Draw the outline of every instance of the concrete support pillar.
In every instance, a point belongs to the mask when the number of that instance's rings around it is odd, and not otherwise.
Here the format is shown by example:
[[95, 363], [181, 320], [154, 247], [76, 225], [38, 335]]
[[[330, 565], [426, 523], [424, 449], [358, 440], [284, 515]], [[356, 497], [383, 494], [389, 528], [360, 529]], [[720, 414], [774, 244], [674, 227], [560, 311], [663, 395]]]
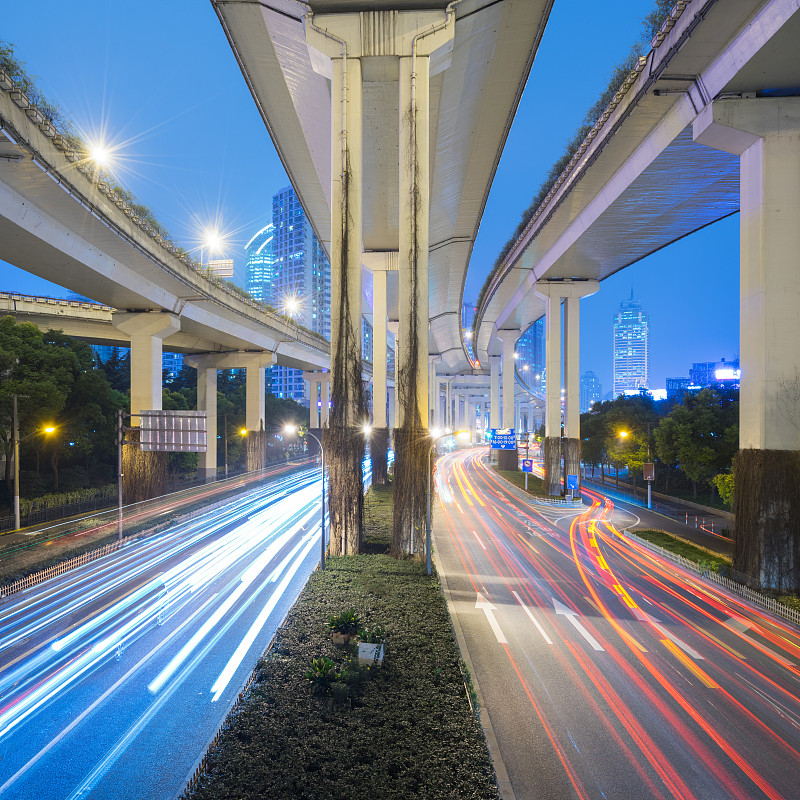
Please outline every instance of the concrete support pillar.
[[[176, 315], [156, 312], [126, 312], [113, 314], [113, 325], [131, 337], [131, 415], [137, 415], [140, 410], [160, 410], [162, 406], [162, 368], [163, 340], [180, 329], [180, 320]], [[132, 416], [131, 426], [139, 426], [138, 416]]]
[[544, 478], [544, 485], [548, 495], [561, 495], [561, 372], [562, 364], [561, 341], [561, 295], [556, 287], [547, 285], [541, 286], [537, 285], [537, 291], [545, 297], [546, 305], [545, 340], [546, 383], [545, 402]]
[[489, 421], [489, 427], [493, 429], [501, 428], [500, 403], [500, 376], [501, 356], [490, 356], [490, 386], [489, 409], [490, 418]]
[[[536, 283], [536, 292], [546, 300], [545, 356], [546, 360], [545, 429], [544, 456], [545, 466], [545, 484], [549, 494], [560, 494], [562, 445], [561, 416], [562, 361], [561, 330], [561, 299], [566, 299], [565, 321], [567, 326], [565, 347], [567, 351], [567, 414], [572, 413], [572, 417], [565, 419], [565, 445], [564, 456], [567, 473], [580, 476], [579, 383], [579, 300], [596, 292], [600, 286], [597, 281], [566, 281], [540, 282]], [[573, 397], [571, 407], [568, 397]]]
[[198, 473], [206, 481], [215, 479], [217, 475], [217, 459], [218, 455], [217, 440], [217, 366], [212, 359], [201, 357], [195, 360], [185, 358], [184, 362], [197, 369], [197, 411], [206, 411], [207, 452], [199, 454], [198, 465]]
[[799, 255], [800, 251], [800, 97], [717, 100], [705, 108], [692, 127], [696, 142], [740, 156], [740, 449], [735, 460], [736, 488], [736, 521], [734, 567], [762, 586], [781, 591], [800, 590], [800, 373]]
[[391, 391], [391, 400], [389, 409], [390, 423], [389, 428], [393, 429], [398, 426], [399, 414], [398, 415], [399, 393], [398, 389], [399, 383], [399, 359], [398, 355], [399, 347], [399, 320], [389, 320], [387, 324], [387, 329], [393, 336], [394, 341], [395, 361], [394, 380], [393, 387]]
[[442, 359], [438, 354], [433, 354], [428, 356], [429, 364], [428, 389], [429, 395], [429, 427], [445, 427], [440, 423], [439, 394], [439, 386], [436, 368], [436, 364]]
[[570, 295], [564, 301], [565, 389], [565, 417], [563, 450], [565, 475], [577, 475], [579, 484], [581, 479], [580, 460], [580, 374], [579, 367], [580, 333], [579, 313], [580, 309], [580, 296]]
[[399, 121], [400, 141], [400, 212], [399, 256], [400, 386], [401, 396], [399, 427], [426, 428], [429, 420], [427, 374], [428, 340], [428, 240], [430, 183], [429, 171], [429, 57], [417, 55], [413, 65], [411, 56], [400, 57]]
[[373, 273], [373, 426], [377, 428], [387, 428], [387, 423], [387, 310], [387, 295], [386, 291], [387, 277], [386, 271], [376, 269]]
[[320, 427], [325, 428], [329, 426], [331, 398], [331, 373], [327, 372], [320, 375], [321, 385], [320, 391], [321, 401]]
[[363, 505], [363, 485], [360, 472], [366, 444], [361, 429], [365, 410], [363, 385], [361, 380], [362, 292], [362, 141], [363, 131], [361, 58], [362, 52], [362, 19], [357, 13], [315, 15], [308, 13], [305, 28], [308, 45], [330, 58], [332, 142], [331, 176], [331, 365], [332, 385], [331, 412], [323, 442], [328, 470], [328, 506], [330, 514], [330, 550], [333, 555], [358, 553], [360, 549]]
[[309, 389], [309, 427], [312, 429], [317, 429], [321, 427], [320, 423], [321, 409], [321, 384], [320, 375], [323, 373], [313, 372], [303, 372], [303, 379], [308, 383]]
[[[510, 329], [497, 332], [503, 343], [502, 366], [502, 429], [515, 429], [515, 388], [516, 384], [515, 365], [515, 355], [516, 343], [521, 331], [517, 329]], [[498, 451], [498, 465], [500, 469], [513, 471], [518, 469], [518, 455], [516, 447], [514, 450]]]

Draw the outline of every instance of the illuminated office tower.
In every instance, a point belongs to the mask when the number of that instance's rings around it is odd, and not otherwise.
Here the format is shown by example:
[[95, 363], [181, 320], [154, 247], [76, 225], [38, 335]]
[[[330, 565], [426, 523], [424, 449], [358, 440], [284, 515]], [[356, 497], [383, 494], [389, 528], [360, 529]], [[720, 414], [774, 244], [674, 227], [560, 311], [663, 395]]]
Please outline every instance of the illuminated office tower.
[[[278, 310], [289, 315], [298, 323], [330, 340], [331, 275], [329, 262], [308, 220], [292, 187], [286, 187], [273, 196], [272, 221], [272, 243], [273, 259], [269, 303]], [[271, 368], [273, 394], [302, 402], [304, 397], [304, 383], [301, 371], [278, 366]]]
[[648, 315], [639, 302], [633, 299], [633, 291], [629, 300], [622, 301], [613, 321], [613, 393], [615, 397], [625, 392], [649, 387], [650, 348], [649, 335], [649, 320]]
[[246, 256], [245, 270], [246, 274], [246, 290], [253, 297], [271, 305], [271, 292], [272, 273], [274, 260], [272, 243], [274, 225], [270, 222], [255, 234], [245, 246]]

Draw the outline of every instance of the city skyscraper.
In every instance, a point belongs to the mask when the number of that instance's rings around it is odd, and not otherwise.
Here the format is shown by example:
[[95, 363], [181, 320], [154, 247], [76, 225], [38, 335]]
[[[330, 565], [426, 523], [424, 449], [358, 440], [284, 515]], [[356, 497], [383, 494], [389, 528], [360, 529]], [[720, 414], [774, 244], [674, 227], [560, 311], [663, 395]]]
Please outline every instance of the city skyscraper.
[[630, 299], [622, 301], [613, 321], [613, 396], [618, 396], [626, 391], [649, 387], [650, 350], [649, 329], [649, 318], [647, 313], [639, 302], [634, 299], [632, 290]]
[[580, 412], [584, 413], [590, 410], [594, 404], [600, 401], [602, 394], [602, 389], [600, 381], [596, 374], [592, 370], [588, 370], [580, 377]]
[[545, 318], [542, 317], [530, 326], [517, 342], [516, 349], [517, 357], [517, 367], [526, 382], [531, 388], [540, 389], [545, 389]]
[[[274, 194], [272, 205], [272, 261], [269, 297], [267, 301], [279, 311], [288, 314], [300, 324], [330, 340], [330, 313], [331, 279], [330, 265], [322, 247], [312, 229], [293, 188], [289, 186]], [[290, 398], [303, 403], [305, 386], [301, 371], [278, 366], [271, 368], [272, 393], [279, 397]]]
[[253, 297], [271, 305], [271, 286], [274, 258], [272, 245], [274, 225], [270, 222], [256, 233], [245, 246], [246, 258], [245, 268], [246, 276], [246, 290]]

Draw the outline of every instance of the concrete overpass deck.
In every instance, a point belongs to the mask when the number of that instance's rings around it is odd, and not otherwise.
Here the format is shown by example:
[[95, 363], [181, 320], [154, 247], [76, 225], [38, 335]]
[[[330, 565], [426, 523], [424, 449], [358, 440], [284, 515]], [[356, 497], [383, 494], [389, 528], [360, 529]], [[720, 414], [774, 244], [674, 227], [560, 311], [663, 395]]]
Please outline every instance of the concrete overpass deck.
[[[471, 371], [462, 337], [460, 308], [466, 271], [489, 189], [552, 4], [552, 0], [506, 0], [502, 3], [465, 0], [452, 4], [455, 15], [453, 39], [430, 55], [430, 189], [429, 282], [430, 352], [442, 354], [442, 370], [449, 372]], [[287, 0], [211, 0], [277, 150], [317, 234], [330, 253], [331, 229], [332, 141], [330, 59], [307, 44], [305, 13], [328, 15], [387, 7], [400, 11], [444, 11], [448, 0], [397, 0], [390, 4], [312, 0], [308, 4]], [[363, 115], [363, 246], [367, 263], [379, 255], [399, 251], [399, 59], [393, 34], [385, 31], [362, 43]]]
[[192, 260], [159, 233], [104, 181], [98, 180], [91, 163], [58, 133], [3, 72], [0, 76], [0, 258], [41, 277], [124, 311], [172, 314], [180, 328], [177, 348], [216, 353], [249, 351], [272, 352], [280, 365], [305, 369], [327, 368], [330, 360], [329, 343], [243, 295], [238, 294], [198, 270]]
[[690, 0], [678, 3], [652, 45], [601, 117], [490, 281], [477, 312], [475, 355], [482, 360], [503, 350], [496, 333], [508, 328], [522, 331], [545, 313], [545, 300], [534, 292], [537, 280], [602, 280], [676, 240], [739, 210], [739, 157], [709, 148], [693, 140], [692, 125], [715, 98], [766, 97], [800, 93], [800, 12], [796, 0]]

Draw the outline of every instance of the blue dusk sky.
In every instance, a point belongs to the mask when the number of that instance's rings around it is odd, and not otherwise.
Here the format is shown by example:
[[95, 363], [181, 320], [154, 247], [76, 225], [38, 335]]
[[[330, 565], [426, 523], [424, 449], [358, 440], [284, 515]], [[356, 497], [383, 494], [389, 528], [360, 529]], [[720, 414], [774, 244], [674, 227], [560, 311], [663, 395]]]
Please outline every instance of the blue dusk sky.
[[[133, 4], [96, 0], [40, 0], [34, 3], [11, 3], [4, 9], [2, 33], [49, 98], [61, 106], [88, 139], [102, 137], [118, 148], [118, 179], [151, 209], [177, 242], [198, 256], [202, 228], [215, 224], [228, 233], [228, 256], [243, 262], [245, 242], [271, 217], [271, 195], [289, 183], [208, 0], [138, 0]], [[495, 178], [468, 273], [465, 300], [474, 301], [489, 269], [549, 170], [641, 30], [641, 18], [652, 9], [652, 0], [556, 0], [554, 7]], [[582, 302], [581, 371], [592, 369], [601, 379], [604, 394], [610, 390], [612, 374], [612, 318], [621, 301], [634, 293], [651, 316], [651, 387], [663, 389], [665, 377], [687, 375], [692, 362], [730, 358], [738, 352], [738, 214], [654, 254], [603, 282], [598, 294]], [[0, 289], [63, 296], [66, 291], [0, 261]]]

